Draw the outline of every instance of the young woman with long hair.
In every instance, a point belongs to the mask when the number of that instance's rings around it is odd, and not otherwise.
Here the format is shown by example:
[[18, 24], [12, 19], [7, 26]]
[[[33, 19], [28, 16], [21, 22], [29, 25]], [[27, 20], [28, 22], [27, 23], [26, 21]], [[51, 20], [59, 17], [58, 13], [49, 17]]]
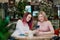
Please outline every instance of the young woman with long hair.
[[22, 36], [23, 35], [24, 37], [24, 35], [29, 33], [30, 30], [32, 30], [33, 23], [32, 25], [33, 19], [31, 13], [27, 12], [28, 13], [24, 13], [24, 15], [21, 21], [20, 18], [17, 22], [16, 27], [16, 29], [11, 36], [13, 37]]
[[40, 36], [43, 35], [50, 34], [54, 34], [54, 30], [53, 27], [51, 23], [48, 19], [46, 13], [44, 11], [40, 11], [38, 15], [38, 20], [37, 25], [40, 27], [35, 30], [36, 35]]

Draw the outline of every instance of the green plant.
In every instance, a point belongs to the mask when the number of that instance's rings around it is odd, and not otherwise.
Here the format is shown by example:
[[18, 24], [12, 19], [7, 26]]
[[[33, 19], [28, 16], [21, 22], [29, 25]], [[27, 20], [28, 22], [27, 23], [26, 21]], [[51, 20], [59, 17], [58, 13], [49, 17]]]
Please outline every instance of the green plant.
[[2, 19], [0, 16], [0, 40], [7, 40], [11, 33], [9, 31], [10, 28], [8, 27], [7, 26], [9, 22], [8, 23], [7, 19]]
[[25, 7], [27, 4], [27, 2], [25, 1], [22, 2], [22, 0], [20, 0], [18, 4], [17, 5], [17, 9], [19, 13], [19, 16], [22, 17], [23, 17], [24, 11], [25, 11]]
[[[51, 1], [47, 2], [42, 0], [40, 3], [40, 11], [45, 11], [48, 17], [51, 16], [49, 17], [54, 16], [54, 11], [52, 5], [53, 3]], [[52, 16], [52, 14], [53, 14], [53, 15]]]

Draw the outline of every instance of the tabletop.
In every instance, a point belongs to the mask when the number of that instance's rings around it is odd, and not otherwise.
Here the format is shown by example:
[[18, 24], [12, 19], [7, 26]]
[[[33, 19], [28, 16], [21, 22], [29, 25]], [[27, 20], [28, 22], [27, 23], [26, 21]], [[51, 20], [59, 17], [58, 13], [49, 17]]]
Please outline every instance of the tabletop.
[[22, 37], [18, 36], [20, 37], [15, 37], [15, 39], [20, 40], [51, 40], [52, 37], [56, 35], [45, 35], [43, 36], [35, 36], [31, 37], [21, 36]]

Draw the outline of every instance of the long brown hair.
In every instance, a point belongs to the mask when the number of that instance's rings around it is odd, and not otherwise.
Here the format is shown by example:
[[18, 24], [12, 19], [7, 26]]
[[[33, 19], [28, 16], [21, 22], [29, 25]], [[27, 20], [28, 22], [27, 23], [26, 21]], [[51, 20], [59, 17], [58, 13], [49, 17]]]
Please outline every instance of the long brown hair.
[[26, 22], [26, 19], [29, 14], [32, 14], [28, 12], [26, 14], [25, 12], [22, 20], [23, 23], [25, 23], [23, 24], [28, 23], [29, 28], [32, 29], [32, 24], [33, 26], [32, 21], [33, 23], [33, 18], [30, 18], [32, 19], [28, 22]]

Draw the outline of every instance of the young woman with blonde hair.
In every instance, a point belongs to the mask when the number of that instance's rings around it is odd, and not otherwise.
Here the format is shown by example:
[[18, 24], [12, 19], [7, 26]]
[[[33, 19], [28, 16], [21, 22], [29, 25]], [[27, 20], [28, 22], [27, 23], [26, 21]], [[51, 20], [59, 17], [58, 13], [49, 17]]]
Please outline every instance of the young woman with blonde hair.
[[40, 27], [35, 30], [35, 34], [40, 36], [41, 35], [50, 34], [54, 34], [54, 30], [52, 25], [50, 21], [49, 21], [45, 12], [44, 11], [40, 11], [38, 15], [38, 20], [37, 25]]

